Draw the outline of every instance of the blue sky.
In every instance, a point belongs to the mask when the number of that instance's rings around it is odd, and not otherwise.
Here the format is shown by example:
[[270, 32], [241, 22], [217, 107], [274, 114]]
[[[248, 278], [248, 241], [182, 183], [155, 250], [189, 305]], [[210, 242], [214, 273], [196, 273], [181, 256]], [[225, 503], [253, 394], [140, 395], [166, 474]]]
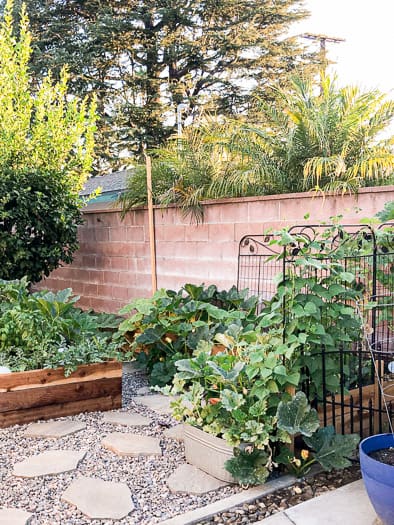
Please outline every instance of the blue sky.
[[305, 7], [311, 12], [311, 18], [293, 27], [292, 33], [297, 34], [305, 32], [320, 33], [335, 37], [345, 38], [346, 42], [335, 44], [328, 44], [329, 58], [338, 62], [333, 67], [337, 73], [341, 84], [356, 84], [366, 88], [377, 88], [390, 94], [390, 98], [394, 97], [394, 0], [304, 0]]

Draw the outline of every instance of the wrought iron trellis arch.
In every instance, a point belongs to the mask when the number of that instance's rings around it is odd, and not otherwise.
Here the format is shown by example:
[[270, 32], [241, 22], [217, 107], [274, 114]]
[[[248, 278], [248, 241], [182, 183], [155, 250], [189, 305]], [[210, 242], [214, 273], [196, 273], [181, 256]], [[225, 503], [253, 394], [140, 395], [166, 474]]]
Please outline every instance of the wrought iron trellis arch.
[[[247, 235], [241, 239], [239, 244], [237, 285], [239, 289], [248, 288], [250, 294], [259, 296], [259, 310], [275, 293], [277, 286], [276, 275], [286, 276], [287, 269], [294, 268], [303, 244], [314, 244], [317, 257], [321, 256], [319, 252], [319, 240], [325, 231], [331, 228], [331, 238], [325, 240], [325, 257], [330, 258], [330, 250], [326, 250], [328, 243], [333, 254], [347, 243], [353, 247], [354, 253], [348, 253], [342, 262], [345, 268], [359, 268], [364, 281], [366, 299], [375, 303], [375, 307], [371, 309], [369, 322], [371, 326], [370, 342], [374, 350], [382, 381], [387, 373], [388, 361], [394, 361], [394, 340], [393, 336], [394, 314], [394, 223], [386, 223], [374, 228], [368, 225], [295, 225], [287, 231], [296, 240], [283, 246], [276, 244], [282, 234], [274, 233]], [[329, 392], [327, 388], [322, 398], [314, 400], [320, 410], [325, 424], [333, 424], [342, 433], [356, 431], [363, 435], [385, 430], [384, 415], [381, 393], [374, 386], [374, 367], [362, 344], [358, 344], [348, 349], [338, 348], [338, 358], [341, 372], [343, 375], [344, 363], [350, 354], [357, 364], [357, 376], [353, 384], [356, 388], [352, 390], [342, 376], [340, 392]], [[321, 354], [324, 371], [325, 352], [323, 347]], [[394, 403], [390, 403], [391, 411], [394, 407]], [[366, 369], [371, 371], [371, 374], [365, 373]], [[286, 320], [284, 311], [284, 324]]]

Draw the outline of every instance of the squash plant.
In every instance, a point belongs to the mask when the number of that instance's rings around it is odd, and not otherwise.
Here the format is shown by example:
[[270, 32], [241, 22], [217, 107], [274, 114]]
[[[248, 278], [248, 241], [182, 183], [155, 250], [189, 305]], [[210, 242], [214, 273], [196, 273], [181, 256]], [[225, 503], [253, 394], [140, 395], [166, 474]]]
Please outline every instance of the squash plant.
[[268, 476], [273, 467], [274, 451], [278, 444], [291, 441], [288, 434], [278, 429], [276, 414], [278, 405], [282, 399], [291, 399], [287, 391], [296, 388], [301, 377], [295, 365], [294, 354], [298, 341], [283, 344], [281, 332], [276, 330], [263, 334], [259, 331], [251, 330], [242, 330], [238, 325], [231, 325], [224, 334], [218, 334], [214, 337], [226, 349], [216, 354], [212, 354], [213, 342], [201, 341], [191, 357], [176, 362], [177, 372], [173, 381], [173, 386], [161, 390], [177, 398], [172, 402], [173, 417], [224, 439], [236, 449], [239, 461], [243, 459], [245, 444], [250, 447], [253, 461], [247, 473], [239, 480], [243, 483], [262, 483]]
[[[160, 390], [176, 398], [171, 404], [174, 418], [221, 438], [234, 447], [234, 457], [226, 462], [226, 469], [243, 485], [262, 483], [266, 480], [278, 460], [284, 463], [286, 447], [295, 433], [300, 433], [310, 439], [311, 446], [315, 448], [314, 460], [318, 461], [326, 468], [340, 468], [346, 465], [348, 451], [356, 446], [357, 437], [339, 436], [333, 438], [328, 430], [321, 433], [317, 411], [311, 408], [305, 394], [299, 392], [294, 396], [290, 395], [299, 385], [300, 377], [296, 354], [299, 343], [295, 335], [284, 344], [281, 330], [271, 330], [266, 333], [254, 330], [245, 331], [233, 325], [226, 332], [215, 337], [226, 349], [222, 352], [212, 355], [212, 343], [201, 341], [191, 357], [176, 362], [177, 371], [172, 386]], [[322, 439], [329, 434], [331, 439]]]
[[247, 298], [247, 290], [239, 292], [234, 287], [227, 291], [220, 291], [213, 285], [207, 287], [187, 284], [178, 292], [160, 289], [150, 299], [137, 299], [122, 309], [121, 314], [132, 314], [119, 325], [118, 340], [125, 340], [130, 351], [140, 365], [146, 367], [150, 375], [150, 384], [162, 386], [171, 382], [176, 371], [175, 362], [185, 356], [191, 356], [200, 341], [211, 341], [216, 334], [224, 332], [229, 324], [235, 323], [242, 327], [254, 324], [256, 319], [255, 311], [257, 302], [257, 297]]
[[345, 468], [351, 465], [350, 458], [354, 453], [359, 441], [359, 436], [355, 434], [342, 435], [336, 434], [334, 426], [329, 426], [321, 428], [317, 411], [311, 408], [305, 394], [298, 391], [290, 401], [280, 401], [277, 412], [278, 428], [292, 435], [301, 434], [304, 442], [308, 449], [302, 450], [298, 459], [285, 445], [276, 457], [275, 461], [284, 465], [292, 472], [299, 477], [305, 475], [314, 463], [318, 462], [327, 471]]

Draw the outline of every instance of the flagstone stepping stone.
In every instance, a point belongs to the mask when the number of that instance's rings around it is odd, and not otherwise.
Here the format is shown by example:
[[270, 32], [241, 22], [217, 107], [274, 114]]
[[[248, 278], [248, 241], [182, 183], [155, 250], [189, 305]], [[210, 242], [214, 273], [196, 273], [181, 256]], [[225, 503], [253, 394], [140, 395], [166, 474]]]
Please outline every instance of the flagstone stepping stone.
[[0, 525], [28, 525], [33, 515], [27, 512], [20, 509], [5, 508], [0, 510]]
[[33, 456], [32, 456], [14, 466], [13, 476], [31, 478], [42, 476], [57, 474], [70, 471], [76, 469], [79, 463], [86, 455], [86, 451], [60, 450], [52, 450]]
[[184, 429], [182, 424], [180, 424], [165, 430], [163, 434], [166, 438], [175, 439], [173, 440], [183, 441], [184, 439]]
[[64, 421], [58, 421], [43, 423], [35, 423], [30, 425], [23, 434], [27, 437], [50, 438], [60, 438], [77, 432], [82, 430], [86, 428], [86, 424], [84, 423], [68, 420]]
[[75, 506], [90, 519], [106, 519], [119, 520], [125, 517], [133, 511], [135, 507], [132, 499], [132, 495], [128, 486], [123, 483], [113, 482], [109, 482], [96, 478], [81, 477], [70, 485], [62, 495], [63, 500]]
[[176, 469], [170, 476], [167, 481], [167, 485], [172, 493], [203, 494], [213, 490], [216, 490], [229, 484], [228, 483], [217, 479], [207, 474], [194, 466], [187, 464], [183, 464]]
[[144, 456], [161, 456], [162, 452], [160, 446], [160, 440], [154, 437], [134, 434], [122, 433], [114, 432], [105, 437], [102, 441], [102, 446], [107, 449], [121, 456], [129, 456], [133, 457]]
[[140, 388], [137, 391], [137, 395], [140, 396], [146, 395], [151, 393], [151, 389], [148, 387], [145, 386]]
[[127, 413], [123, 412], [119, 413], [113, 412], [107, 412], [103, 418], [103, 422], [108, 423], [127, 426], [143, 426], [148, 425], [153, 421], [146, 417], [136, 413]]
[[132, 398], [135, 403], [141, 404], [156, 412], [160, 414], [170, 414], [171, 412], [170, 404], [171, 400], [169, 397], [159, 394], [154, 395], [144, 396], [137, 396]]

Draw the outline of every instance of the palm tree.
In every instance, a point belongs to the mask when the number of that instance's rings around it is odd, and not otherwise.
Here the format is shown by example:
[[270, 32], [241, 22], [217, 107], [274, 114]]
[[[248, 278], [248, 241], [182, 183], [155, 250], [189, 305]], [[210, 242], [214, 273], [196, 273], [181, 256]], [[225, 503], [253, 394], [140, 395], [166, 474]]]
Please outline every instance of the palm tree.
[[[155, 202], [165, 205], [176, 203], [186, 215], [198, 222], [203, 218], [202, 200], [225, 197], [248, 196], [313, 190], [328, 191], [354, 191], [363, 186], [393, 181], [394, 166], [393, 137], [387, 138], [383, 136], [394, 116], [394, 103], [377, 91], [362, 92], [358, 87], [337, 88], [333, 78], [323, 76], [320, 90], [311, 80], [293, 79], [291, 92], [279, 91], [276, 105], [260, 104], [260, 124], [249, 125], [243, 120], [233, 121], [204, 116], [195, 126], [184, 129], [183, 136], [172, 138], [165, 147], [153, 151], [153, 194]], [[137, 165], [135, 173], [129, 181], [128, 191], [121, 197], [124, 214], [133, 206], [146, 202], [145, 169]]]
[[[229, 133], [229, 129], [234, 129], [234, 124], [230, 122], [221, 122], [214, 117], [204, 116], [199, 120], [199, 124], [185, 128], [181, 137], [175, 136], [170, 139], [164, 147], [150, 151], [153, 158], [152, 181], [154, 203], [164, 205], [177, 204], [185, 216], [190, 216], [194, 222], [200, 222], [203, 218], [203, 208], [201, 202], [207, 199], [214, 198], [239, 196], [247, 193], [248, 189], [242, 181], [247, 180], [250, 187], [251, 173], [250, 160], [247, 155], [239, 153], [240, 147], [228, 147], [229, 137], [235, 133]], [[145, 204], [147, 198], [145, 166], [136, 164], [132, 175], [129, 180], [127, 190], [120, 198], [123, 214], [127, 213], [134, 206]], [[224, 184], [223, 181], [234, 181], [234, 184]]]
[[[283, 108], [261, 105], [265, 126], [243, 126], [239, 132], [258, 136], [263, 145], [260, 162], [266, 176], [269, 169], [279, 182], [282, 192], [289, 192], [316, 189], [340, 191], [354, 191], [363, 186], [391, 181], [393, 176], [394, 164], [393, 137], [384, 138], [382, 133], [387, 129], [394, 116], [394, 103], [378, 91], [361, 92], [360, 88], [350, 86], [338, 89], [335, 84], [335, 79], [325, 76], [322, 80], [320, 93], [316, 93], [316, 87], [311, 80], [294, 79], [292, 84], [293, 90], [289, 93], [280, 92]], [[240, 141], [235, 136], [233, 142]]]

